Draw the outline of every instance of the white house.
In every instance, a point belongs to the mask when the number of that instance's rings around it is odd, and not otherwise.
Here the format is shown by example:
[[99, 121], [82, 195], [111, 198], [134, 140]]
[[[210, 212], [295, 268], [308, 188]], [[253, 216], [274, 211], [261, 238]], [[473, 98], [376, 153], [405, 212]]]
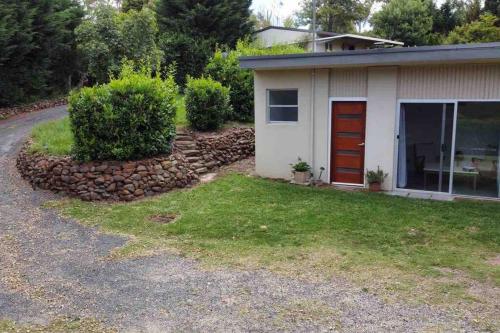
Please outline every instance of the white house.
[[[318, 31], [316, 34], [316, 48], [317, 52], [368, 49], [377, 47], [394, 46], [400, 46], [405, 45], [401, 42], [353, 34], [341, 34], [332, 32]], [[261, 42], [266, 48], [278, 44], [303, 44], [310, 52], [312, 49], [312, 34], [310, 30], [305, 29], [287, 28], [275, 26], [270, 26], [259, 30], [254, 33], [255, 39]]]
[[362, 50], [275, 56], [244, 57], [240, 59], [241, 67], [255, 70], [255, 92], [256, 172], [265, 177], [290, 178], [290, 165], [300, 157], [312, 166], [315, 179], [319, 177], [321, 168], [325, 169], [321, 180], [331, 183], [365, 186], [365, 172], [379, 167], [388, 173], [383, 189], [399, 194], [453, 198], [457, 196], [500, 198], [500, 43], [480, 44]]

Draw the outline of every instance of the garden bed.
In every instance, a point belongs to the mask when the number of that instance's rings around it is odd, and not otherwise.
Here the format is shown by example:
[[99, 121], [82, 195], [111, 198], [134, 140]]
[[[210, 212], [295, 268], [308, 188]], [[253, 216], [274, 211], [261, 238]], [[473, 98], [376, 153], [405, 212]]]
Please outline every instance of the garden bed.
[[98, 161], [83, 163], [77, 161], [68, 156], [52, 156], [32, 150], [33, 142], [27, 143], [20, 153], [17, 162], [17, 166], [22, 176], [30, 182], [34, 188], [39, 188], [63, 193], [88, 201], [110, 200], [119, 201], [130, 201], [179, 188], [189, 187], [197, 182], [199, 174], [227, 164], [253, 156], [254, 152], [254, 130], [250, 128], [234, 128], [210, 136], [191, 134], [193, 138], [192, 146], [188, 146], [188, 151], [176, 147], [171, 155], [132, 161]]

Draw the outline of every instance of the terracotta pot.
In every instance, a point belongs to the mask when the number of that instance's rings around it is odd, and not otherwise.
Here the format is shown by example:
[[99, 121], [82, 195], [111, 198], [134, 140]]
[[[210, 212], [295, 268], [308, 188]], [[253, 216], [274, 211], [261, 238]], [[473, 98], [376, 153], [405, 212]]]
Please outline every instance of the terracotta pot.
[[302, 184], [309, 183], [310, 177], [310, 173], [309, 171], [303, 172], [294, 171], [294, 182], [300, 184]]
[[381, 190], [381, 184], [377, 182], [373, 183], [370, 183], [369, 186], [369, 191], [372, 192], [380, 192]]

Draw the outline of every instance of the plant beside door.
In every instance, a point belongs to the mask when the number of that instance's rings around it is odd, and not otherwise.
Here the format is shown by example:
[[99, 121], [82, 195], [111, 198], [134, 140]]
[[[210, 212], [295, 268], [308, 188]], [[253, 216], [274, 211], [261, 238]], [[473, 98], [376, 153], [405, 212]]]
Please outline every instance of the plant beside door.
[[311, 180], [311, 169], [310, 165], [306, 162], [301, 160], [300, 156], [297, 163], [293, 164], [291, 164], [292, 168], [292, 183], [304, 185], [309, 185]]
[[384, 181], [388, 174], [383, 172], [384, 171], [379, 168], [378, 166], [376, 171], [372, 170], [367, 170], [366, 175], [367, 182], [369, 185], [369, 191], [372, 192], [380, 192]]

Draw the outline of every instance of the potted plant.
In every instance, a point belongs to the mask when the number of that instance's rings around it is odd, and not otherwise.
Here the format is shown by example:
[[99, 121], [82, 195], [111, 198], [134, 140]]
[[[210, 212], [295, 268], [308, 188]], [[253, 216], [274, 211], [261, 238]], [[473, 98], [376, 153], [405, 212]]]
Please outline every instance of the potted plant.
[[311, 168], [309, 164], [307, 162], [303, 161], [299, 158], [298, 157], [298, 162], [294, 164], [292, 164], [293, 182], [297, 184], [309, 184], [310, 182], [311, 172]]
[[377, 192], [381, 191], [381, 186], [383, 182], [388, 175], [388, 174], [383, 172], [378, 166], [376, 171], [371, 170], [367, 170], [366, 177], [367, 181], [369, 185], [369, 190], [372, 192]]

